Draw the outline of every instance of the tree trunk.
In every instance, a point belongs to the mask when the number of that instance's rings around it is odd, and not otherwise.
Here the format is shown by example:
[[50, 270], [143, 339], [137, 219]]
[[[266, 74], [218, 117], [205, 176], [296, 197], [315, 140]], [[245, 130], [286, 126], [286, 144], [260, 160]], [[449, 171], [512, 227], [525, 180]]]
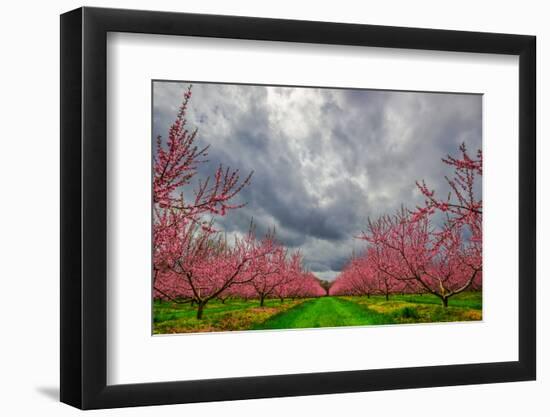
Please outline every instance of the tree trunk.
[[445, 308], [449, 307], [448, 306], [448, 299], [447, 297], [443, 297], [442, 299], [442, 303]]
[[385, 296], [385, 300], [388, 301], [389, 301], [389, 293], [386, 293]]
[[204, 309], [205, 303], [200, 302], [199, 301], [197, 310], [197, 314], [196, 318], [199, 320], [201, 320], [203, 315], [203, 311]]
[[260, 306], [263, 307], [264, 305], [264, 301], [265, 297], [263, 296], [261, 296], [260, 299]]
[[369, 300], [370, 296], [370, 293], [367, 293], [367, 297]]
[[280, 300], [281, 304], [284, 303], [284, 298], [282, 297], [280, 297]]

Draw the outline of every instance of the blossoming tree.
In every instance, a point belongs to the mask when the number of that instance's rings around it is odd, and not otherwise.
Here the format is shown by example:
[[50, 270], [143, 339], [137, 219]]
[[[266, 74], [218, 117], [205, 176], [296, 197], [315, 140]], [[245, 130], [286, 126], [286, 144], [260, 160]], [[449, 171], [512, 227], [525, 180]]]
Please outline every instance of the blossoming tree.
[[[441, 299], [443, 306], [447, 307], [449, 298], [471, 288], [481, 287], [482, 261], [482, 198], [477, 196], [476, 183], [482, 175], [482, 154], [479, 150], [476, 158], [471, 158], [464, 144], [459, 147], [461, 155], [458, 159], [449, 155], [442, 161], [454, 169], [453, 176], [445, 178], [451, 190], [445, 200], [436, 197], [435, 192], [429, 189], [424, 182], [417, 182], [417, 186], [426, 199], [424, 206], [418, 207], [412, 212], [402, 209], [395, 214], [382, 216], [375, 221], [369, 221], [367, 230], [359, 237], [369, 243], [371, 250], [379, 254], [378, 269], [398, 281], [419, 287]], [[434, 226], [434, 216], [439, 213], [443, 219], [438, 227]]]
[[225, 215], [228, 210], [240, 208], [243, 204], [233, 204], [233, 200], [242, 189], [250, 183], [252, 173], [241, 181], [239, 171], [219, 166], [212, 177], [198, 178], [198, 166], [207, 162], [208, 146], [199, 147], [196, 142], [198, 130], [187, 130], [186, 121], [186, 112], [192, 94], [190, 86], [186, 91], [174, 122], [170, 127], [166, 141], [158, 136], [154, 156], [153, 175], [153, 294], [165, 298], [197, 302], [197, 317], [201, 318], [204, 305], [211, 299], [241, 280], [241, 272], [250, 260], [250, 255], [246, 251], [248, 241], [236, 242], [234, 248], [223, 244], [212, 227], [212, 217]]

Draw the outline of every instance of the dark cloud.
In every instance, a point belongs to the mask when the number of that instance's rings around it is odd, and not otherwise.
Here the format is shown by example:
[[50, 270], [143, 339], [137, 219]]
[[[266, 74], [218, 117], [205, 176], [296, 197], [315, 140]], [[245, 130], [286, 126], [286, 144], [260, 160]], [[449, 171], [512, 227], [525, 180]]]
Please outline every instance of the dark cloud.
[[[415, 186], [415, 179], [425, 179], [431, 187], [443, 192], [447, 189], [443, 176], [449, 172], [440, 159], [448, 153], [455, 153], [460, 143], [465, 142], [473, 150], [481, 147], [481, 95], [471, 95], [358, 90], [293, 88], [196, 83], [193, 87], [193, 95], [188, 114], [189, 128], [199, 127], [199, 143], [210, 145], [209, 164], [200, 167], [202, 175], [209, 175], [219, 163], [241, 170], [243, 177], [254, 170], [252, 184], [239, 195], [248, 205], [218, 220], [218, 225], [229, 234], [246, 234], [252, 217], [259, 233], [275, 228], [279, 240], [290, 248], [302, 250], [308, 268], [322, 278], [333, 278], [349, 258], [353, 250], [360, 250], [362, 246], [354, 237], [363, 229], [367, 218], [394, 211], [403, 204], [411, 208], [423, 201]], [[153, 134], [165, 136], [178, 108], [186, 83], [156, 82], [154, 86]]]

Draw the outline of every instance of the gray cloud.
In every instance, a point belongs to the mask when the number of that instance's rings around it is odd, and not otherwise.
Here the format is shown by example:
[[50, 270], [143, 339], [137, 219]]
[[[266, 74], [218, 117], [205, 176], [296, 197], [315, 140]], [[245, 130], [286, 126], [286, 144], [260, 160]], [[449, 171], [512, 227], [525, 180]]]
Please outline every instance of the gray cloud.
[[[198, 127], [200, 144], [210, 144], [209, 163], [201, 167], [201, 174], [209, 175], [219, 163], [239, 169], [243, 176], [254, 170], [252, 184], [243, 191], [239, 198], [248, 205], [216, 221], [229, 234], [245, 233], [253, 217], [259, 234], [275, 227], [279, 240], [288, 247], [302, 250], [307, 267], [322, 278], [333, 278], [341, 269], [353, 251], [363, 247], [354, 237], [364, 228], [367, 218], [394, 211], [401, 205], [413, 207], [423, 201], [415, 186], [415, 180], [424, 179], [432, 187], [445, 193], [447, 189], [444, 179], [449, 170], [440, 160], [448, 153], [455, 154], [460, 143], [465, 142], [472, 151], [481, 148], [482, 114], [480, 95], [445, 94], [406, 92], [253, 86], [195, 83], [188, 115], [189, 128]], [[179, 106], [186, 83], [172, 82], [154, 82], [153, 134], [165, 136]]]

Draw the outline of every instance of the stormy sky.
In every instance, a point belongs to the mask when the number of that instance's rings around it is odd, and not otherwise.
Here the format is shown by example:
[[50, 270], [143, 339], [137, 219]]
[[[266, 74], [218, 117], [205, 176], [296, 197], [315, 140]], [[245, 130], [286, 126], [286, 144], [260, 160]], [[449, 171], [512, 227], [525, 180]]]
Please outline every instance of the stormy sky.
[[[393, 212], [402, 205], [412, 208], [424, 200], [415, 187], [415, 180], [425, 179], [430, 186], [445, 195], [448, 190], [444, 178], [451, 171], [440, 161], [447, 153], [456, 154], [460, 143], [465, 142], [472, 153], [481, 147], [482, 125], [482, 95], [259, 86], [198, 83], [194, 82], [187, 120], [189, 128], [198, 127], [198, 144], [210, 145], [209, 164], [200, 167], [202, 176], [211, 174], [220, 162], [245, 174], [254, 171], [251, 184], [239, 194], [238, 200], [248, 205], [216, 220], [217, 228], [226, 231], [229, 236], [247, 233], [252, 218], [260, 235], [270, 228], [275, 228], [278, 240], [292, 250], [299, 249], [303, 253], [306, 267], [322, 279], [334, 279], [354, 251], [358, 252], [364, 248], [363, 243], [354, 238], [365, 228], [367, 218]], [[153, 136], [166, 137], [188, 83], [157, 81], [153, 83]]]

